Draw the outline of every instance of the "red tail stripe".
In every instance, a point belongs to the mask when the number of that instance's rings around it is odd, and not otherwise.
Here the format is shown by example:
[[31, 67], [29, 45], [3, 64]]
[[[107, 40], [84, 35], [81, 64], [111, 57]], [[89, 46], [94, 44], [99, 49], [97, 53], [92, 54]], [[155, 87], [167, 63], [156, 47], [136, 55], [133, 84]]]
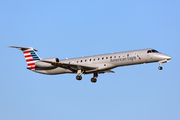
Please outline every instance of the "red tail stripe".
[[28, 66], [34, 66], [35, 64], [36, 63], [32, 63], [28, 64]]
[[32, 55], [26, 55], [25, 58], [30, 57], [32, 57]]
[[26, 52], [22, 52], [25, 54], [30, 53], [29, 51], [24, 51]]
[[28, 69], [32, 70], [30, 69], [35, 69], [35, 67], [31, 67]]
[[34, 61], [34, 59], [27, 59], [26, 62]]

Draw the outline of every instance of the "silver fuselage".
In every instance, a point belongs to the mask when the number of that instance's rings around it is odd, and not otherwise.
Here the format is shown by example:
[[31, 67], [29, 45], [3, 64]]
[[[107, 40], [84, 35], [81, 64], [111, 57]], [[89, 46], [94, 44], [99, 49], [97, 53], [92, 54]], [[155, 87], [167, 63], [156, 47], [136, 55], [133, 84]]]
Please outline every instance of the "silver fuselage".
[[[162, 60], [162, 63], [167, 62], [169, 62], [171, 58], [170, 56], [160, 53], [148, 53], [147, 51], [153, 49], [141, 49], [143, 50], [138, 50], [122, 52], [107, 54], [99, 55], [84, 57], [70, 59], [60, 60], [61, 63], [65, 63], [79, 65], [87, 66], [91, 67], [95, 67], [98, 69], [84, 71], [83, 75], [84, 74], [97, 73], [102, 73], [107, 70], [110, 70], [117, 67], [131, 65], [148, 63], [157, 62], [161, 62]], [[76, 73], [72, 71], [71, 70], [59, 67], [55, 67], [53, 68], [36, 70], [32, 70], [35, 72], [52, 75], [58, 74], [71, 73]]]

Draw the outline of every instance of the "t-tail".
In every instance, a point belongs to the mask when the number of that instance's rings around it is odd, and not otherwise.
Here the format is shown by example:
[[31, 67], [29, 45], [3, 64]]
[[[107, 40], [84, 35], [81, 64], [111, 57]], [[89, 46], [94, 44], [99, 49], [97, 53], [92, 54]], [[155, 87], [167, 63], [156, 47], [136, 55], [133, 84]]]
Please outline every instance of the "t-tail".
[[26, 61], [27, 63], [28, 69], [33, 70], [35, 70], [35, 62], [36, 62], [41, 59], [37, 54], [36, 51], [38, 50], [36, 50], [31, 47], [21, 47], [11, 46], [7, 46], [13, 48], [18, 48], [16, 49], [22, 50], [23, 53]]

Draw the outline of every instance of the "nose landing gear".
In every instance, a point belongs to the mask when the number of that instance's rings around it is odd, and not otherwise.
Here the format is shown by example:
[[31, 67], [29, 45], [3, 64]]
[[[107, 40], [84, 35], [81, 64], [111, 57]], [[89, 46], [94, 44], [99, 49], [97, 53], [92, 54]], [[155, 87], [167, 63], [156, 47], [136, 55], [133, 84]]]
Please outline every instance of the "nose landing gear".
[[161, 70], [164, 68], [160, 66], [159, 65], [158, 69]]
[[76, 79], [79, 80], [83, 79], [82, 78], [82, 76], [81, 76], [84, 71], [80, 70], [78, 70], [77, 73]]
[[81, 80], [82, 78], [82, 76], [78, 76], [77, 74], [76, 78], [77, 80]]
[[163, 63], [159, 62], [159, 66], [158, 69], [161, 70], [164, 68], [160, 65]]

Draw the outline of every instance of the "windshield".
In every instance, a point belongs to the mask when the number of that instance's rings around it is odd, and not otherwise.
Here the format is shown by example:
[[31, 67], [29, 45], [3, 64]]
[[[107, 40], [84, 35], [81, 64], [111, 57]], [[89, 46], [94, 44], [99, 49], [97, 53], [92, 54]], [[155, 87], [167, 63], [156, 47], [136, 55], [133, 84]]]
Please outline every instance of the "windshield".
[[152, 49], [153, 50], [148, 50], [147, 53], [160, 53], [156, 50]]
[[152, 52], [155, 53], [160, 53], [158, 51], [153, 49]]

